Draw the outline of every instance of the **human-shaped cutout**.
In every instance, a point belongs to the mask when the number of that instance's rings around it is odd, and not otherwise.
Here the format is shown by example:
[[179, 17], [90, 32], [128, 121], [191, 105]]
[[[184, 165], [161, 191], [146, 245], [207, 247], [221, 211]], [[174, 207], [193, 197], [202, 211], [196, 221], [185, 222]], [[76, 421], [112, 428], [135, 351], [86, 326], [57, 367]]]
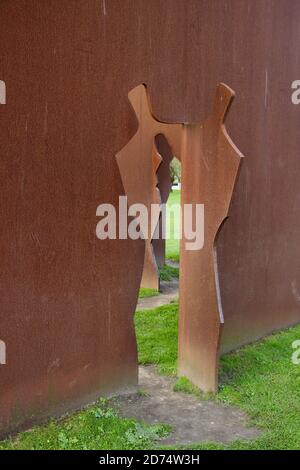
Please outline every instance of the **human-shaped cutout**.
[[[204, 205], [204, 246], [197, 250], [189, 250], [184, 229], [180, 252], [180, 298], [179, 321], [179, 375], [186, 376], [204, 391], [216, 391], [218, 386], [218, 366], [222, 326], [224, 322], [218, 278], [217, 258], [215, 246], [217, 235], [223, 222], [227, 218], [231, 199], [242, 155], [227, 134], [224, 122], [235, 92], [223, 83], [217, 87], [214, 105], [211, 116], [203, 123], [187, 124], [169, 124], [160, 122], [154, 118], [145, 87], [141, 85], [130, 92], [129, 97], [140, 124], [137, 132], [127, 145], [116, 155], [124, 187], [129, 204], [144, 203], [150, 211], [151, 205], [159, 200], [156, 173], [158, 167], [157, 150], [154, 144], [155, 135], [164, 134], [174, 154], [181, 159], [181, 205], [184, 213], [184, 206], [188, 204], [194, 207], [198, 204]], [[146, 243], [144, 270], [144, 278], [147, 282], [147, 287], [157, 288], [157, 270], [151, 244], [152, 232]]]
[[159, 220], [159, 211], [151, 218], [151, 205], [155, 204], [160, 205], [160, 198], [157, 188], [157, 176], [156, 174], [161, 158], [158, 153], [155, 142], [155, 136], [161, 134], [165, 135], [172, 148], [172, 152], [179, 153], [180, 147], [181, 125], [175, 124], [169, 124], [161, 122], [153, 116], [151, 105], [145, 85], [139, 85], [130, 92], [128, 96], [130, 102], [134, 110], [139, 123], [137, 132], [123, 149], [117, 153], [116, 157], [125, 192], [128, 198], [128, 206], [138, 203], [143, 204], [148, 208], [149, 220], [148, 227], [153, 227], [145, 242], [145, 253], [143, 274], [141, 286], [150, 288], [159, 289], [159, 275], [155, 258], [151, 242], [154, 231]]
[[223, 222], [227, 216], [232, 195], [242, 155], [227, 134], [224, 123], [227, 112], [234, 96], [234, 92], [227, 85], [221, 84], [217, 87], [213, 111], [209, 118], [202, 124], [183, 125], [183, 132], [181, 158], [182, 171], [181, 178], [181, 204], [204, 204], [204, 246], [201, 250], [189, 251], [185, 249], [185, 238], [182, 239], [180, 254], [180, 302], [179, 325], [179, 374], [186, 376], [195, 384], [205, 391], [216, 392], [218, 384], [218, 372], [219, 350], [222, 326], [224, 322], [218, 276], [217, 259], [215, 245], [217, 235]]

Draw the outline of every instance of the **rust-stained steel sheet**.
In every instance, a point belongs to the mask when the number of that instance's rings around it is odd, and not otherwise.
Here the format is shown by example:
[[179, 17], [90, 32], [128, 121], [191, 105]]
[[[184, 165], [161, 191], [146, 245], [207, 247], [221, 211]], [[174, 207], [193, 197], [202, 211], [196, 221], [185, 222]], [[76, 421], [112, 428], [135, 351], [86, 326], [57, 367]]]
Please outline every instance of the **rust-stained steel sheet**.
[[145, 235], [145, 253], [143, 273], [141, 287], [159, 289], [159, 275], [151, 241], [155, 230], [159, 221], [159, 209], [154, 212], [152, 208], [159, 205], [161, 201], [157, 186], [157, 173], [161, 160], [155, 141], [155, 137], [162, 133], [168, 137], [173, 148], [173, 152], [179, 153], [180, 149], [180, 137], [181, 126], [177, 124], [170, 125], [159, 121], [153, 117], [150, 101], [145, 85], [139, 85], [129, 92], [128, 96], [139, 123], [138, 130], [125, 147], [117, 153], [116, 157], [118, 164], [125, 192], [128, 198], [128, 205], [143, 204], [148, 210], [148, 221], [147, 232]]
[[[162, 159], [161, 163], [158, 168], [157, 173], [157, 179], [158, 181], [157, 186], [160, 192], [161, 202], [162, 204], [166, 204], [171, 190], [170, 165], [171, 162], [174, 157], [171, 148], [166, 139], [164, 135], [160, 134], [156, 138], [156, 146], [159, 153]], [[159, 229], [158, 234], [159, 238], [153, 238], [152, 243], [154, 254], [158, 267], [162, 267], [165, 263], [166, 255], [166, 242], [162, 232], [163, 232], [163, 227], [166, 227], [166, 212], [162, 211], [160, 215], [159, 224]]]
[[[187, 377], [205, 391], [216, 391], [218, 384], [218, 365], [222, 326], [224, 322], [219, 286], [216, 250], [215, 246], [217, 233], [228, 214], [229, 207], [242, 155], [228, 136], [224, 123], [234, 92], [226, 85], [220, 84], [217, 88], [213, 110], [210, 117], [203, 123], [179, 125], [158, 122], [152, 115], [149, 97], [143, 85], [137, 87], [129, 93], [129, 98], [139, 122], [138, 130], [132, 139], [117, 155], [118, 163], [129, 205], [143, 203], [151, 214], [151, 206], [159, 202], [156, 174], [160, 161], [155, 143], [155, 137], [159, 132], [167, 138], [182, 162], [182, 191], [181, 200], [183, 219], [183, 235], [180, 252], [180, 279], [179, 352], [179, 374]], [[204, 246], [189, 250], [192, 241], [186, 236], [187, 207], [192, 208], [193, 224], [195, 224], [196, 204], [204, 205]], [[151, 240], [153, 232], [149, 231], [150, 217], [148, 221], [144, 268], [144, 286], [155, 287], [157, 276], [155, 259], [152, 252]], [[158, 212], [154, 224], [158, 224]], [[198, 225], [196, 230], [202, 230]]]
[[204, 204], [204, 244], [201, 250], [188, 249], [189, 241], [186, 235], [186, 228], [184, 224], [183, 237], [181, 242], [180, 255], [179, 336], [179, 374], [186, 376], [195, 384], [206, 392], [211, 391], [216, 392], [218, 384], [218, 366], [222, 327], [224, 322], [219, 285], [215, 240], [221, 225], [227, 216], [240, 161], [242, 155], [229, 138], [224, 125], [225, 117], [234, 94], [232, 90], [224, 84], [220, 84], [217, 88], [213, 110], [210, 116], [202, 123], [183, 126], [183, 130], [181, 158], [182, 169], [181, 182], [181, 202], [183, 210], [183, 221], [187, 219], [184, 205], [191, 204], [193, 212], [193, 221], [195, 221], [196, 204]]
[[0, 8], [0, 79], [6, 83], [6, 105], [0, 105], [0, 201], [1, 221], [0, 242], [1, 256], [0, 337], [7, 345], [7, 363], [0, 366], [0, 428], [2, 433], [87, 402], [98, 394], [137, 384], [137, 364], [133, 317], [143, 266], [144, 242], [128, 240], [96, 241], [96, 208], [101, 202], [117, 204], [123, 189], [115, 155], [133, 136], [137, 125], [127, 99], [128, 91], [140, 83], [147, 83], [155, 116], [166, 122], [203, 122], [210, 114], [215, 86], [222, 81], [235, 89], [237, 99], [227, 121], [228, 132], [246, 156], [233, 196], [229, 219], [220, 232], [217, 243], [220, 288], [225, 322], [220, 351], [227, 351], [300, 320], [300, 272], [298, 256], [300, 233], [299, 176], [299, 107], [291, 102], [291, 82], [299, 78], [299, 68], [295, 58], [300, 52], [300, 4], [293, 0], [158, 0], [133, 2], [129, 0], [5, 0]]

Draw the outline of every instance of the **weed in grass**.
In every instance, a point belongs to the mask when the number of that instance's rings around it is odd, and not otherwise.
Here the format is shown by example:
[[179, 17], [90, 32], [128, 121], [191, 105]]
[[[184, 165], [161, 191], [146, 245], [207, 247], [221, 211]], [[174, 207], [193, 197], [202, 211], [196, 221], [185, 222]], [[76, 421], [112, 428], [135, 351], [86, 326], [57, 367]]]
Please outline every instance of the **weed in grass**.
[[158, 424], [150, 427], [145, 425], [142, 423], [135, 423], [134, 427], [128, 430], [125, 435], [128, 443], [129, 443], [134, 447], [139, 447], [142, 445], [147, 446], [149, 443], [158, 441], [160, 439], [167, 436], [171, 430], [171, 426]]
[[140, 388], [139, 388], [137, 392], [138, 396], [143, 397], [148, 397], [149, 395], [149, 393], [147, 391]]

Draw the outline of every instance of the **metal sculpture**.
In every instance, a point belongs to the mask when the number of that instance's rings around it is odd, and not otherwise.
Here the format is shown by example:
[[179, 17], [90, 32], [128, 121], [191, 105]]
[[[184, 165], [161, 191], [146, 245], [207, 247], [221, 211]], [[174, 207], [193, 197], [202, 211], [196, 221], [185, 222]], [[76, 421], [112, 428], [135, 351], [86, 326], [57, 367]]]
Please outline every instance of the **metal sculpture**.
[[[174, 156], [171, 148], [167, 140], [163, 134], [159, 134], [155, 140], [157, 149], [162, 159], [157, 171], [157, 186], [159, 190], [162, 204], [166, 204], [172, 187], [170, 172], [170, 164]], [[162, 211], [158, 223], [158, 238], [153, 238], [152, 243], [155, 259], [158, 267], [165, 265], [166, 251], [165, 237], [163, 235], [163, 229], [166, 225], [166, 215], [165, 211]]]
[[100, 201], [116, 204], [123, 191], [115, 155], [135, 131], [135, 123], [128, 113], [127, 91], [138, 82], [146, 81], [152, 91], [156, 114], [171, 122], [202, 122], [209, 113], [213, 91], [211, 85], [222, 79], [231, 84], [240, 98], [230, 119], [230, 133], [249, 157], [244, 162], [232, 200], [231, 223], [225, 224], [218, 239], [218, 264], [225, 320], [220, 351], [225, 352], [300, 321], [300, 276], [298, 251], [300, 235], [299, 176], [299, 107], [292, 103], [290, 85], [295, 78], [295, 55], [300, 47], [299, 32], [300, 2], [270, 0], [190, 1], [160, 0], [156, 2], [120, 0], [105, 3], [83, 0], [69, 1], [8, 0], [1, 3], [1, 72], [0, 78], [7, 86], [7, 104], [0, 107], [1, 173], [0, 210], [2, 218], [0, 280], [1, 291], [0, 336], [0, 434], [86, 403], [101, 393], [116, 392], [137, 383], [137, 353], [132, 319], [141, 278], [145, 247], [143, 242], [127, 240], [97, 241], [95, 235], [95, 210]]
[[181, 126], [177, 124], [169, 124], [160, 122], [153, 116], [149, 99], [147, 95], [147, 91], [145, 85], [139, 85], [130, 92], [128, 97], [138, 120], [139, 124], [138, 130], [129, 142], [116, 156], [125, 192], [128, 198], [128, 206], [139, 203], [147, 207], [149, 216], [148, 221], [148, 227], [151, 227], [151, 231], [146, 238], [145, 243], [145, 252], [143, 272], [141, 286], [150, 288], [159, 289], [159, 275], [151, 241], [159, 220], [160, 212], [158, 211], [151, 216], [151, 206], [160, 204], [160, 197], [157, 188], [157, 170], [161, 160], [155, 142], [155, 137], [160, 134], [166, 135], [172, 147], [173, 152], [179, 153], [180, 145], [180, 136]]
[[218, 276], [217, 257], [215, 243], [218, 232], [227, 215], [242, 155], [228, 136], [224, 124], [225, 117], [234, 95], [233, 91], [226, 85], [220, 84], [217, 89], [213, 111], [210, 117], [202, 124], [183, 125], [183, 133], [181, 159], [182, 172], [181, 179], [182, 187], [181, 204], [204, 204], [204, 247], [200, 250], [186, 250], [185, 245], [184, 231], [180, 252], [180, 301], [179, 324], [179, 374], [186, 376], [204, 391], [216, 391], [218, 383], [218, 365], [222, 326], [224, 322]]
[[[143, 263], [143, 243], [138, 240], [97, 240], [96, 235], [96, 208], [102, 201], [117, 205], [122, 186], [114, 153], [128, 137], [121, 124], [117, 108], [126, 111], [126, 99], [114, 94], [110, 98], [110, 107], [101, 108], [98, 103], [105, 103], [108, 94], [99, 84], [102, 51], [99, 45], [99, 25], [94, 24], [99, 4], [92, 2], [9, 0], [0, 8], [0, 42], [7, 45], [1, 52], [1, 78], [6, 84], [6, 105], [0, 105], [0, 209], [2, 223], [0, 233], [0, 436], [93, 401], [101, 394], [115, 393], [136, 387], [138, 380], [137, 351], [132, 317], [135, 309]], [[111, 125], [115, 117], [119, 132]], [[100, 114], [105, 108], [105, 118]]]

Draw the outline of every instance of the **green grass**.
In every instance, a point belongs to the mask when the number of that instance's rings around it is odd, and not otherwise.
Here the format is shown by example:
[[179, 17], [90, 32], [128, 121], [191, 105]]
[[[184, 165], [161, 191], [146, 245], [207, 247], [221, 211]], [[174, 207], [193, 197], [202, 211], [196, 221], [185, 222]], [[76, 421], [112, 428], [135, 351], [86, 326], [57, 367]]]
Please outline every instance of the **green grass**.
[[[250, 441], [235, 441], [228, 446], [223, 446], [213, 442], [196, 445], [189, 447], [195, 449], [300, 449], [300, 365], [293, 365], [291, 361], [292, 343], [300, 338], [300, 325], [267, 337], [260, 341], [221, 358], [220, 373], [220, 391], [213, 399], [221, 403], [238, 407], [246, 412], [250, 418], [250, 423], [261, 430], [261, 434], [257, 439]], [[61, 421], [52, 421], [48, 425], [37, 427], [30, 431], [19, 434], [16, 438], [0, 442], [0, 449], [132, 449], [151, 449], [159, 444], [158, 439], [170, 432], [170, 427], [165, 425], [149, 426], [131, 419], [120, 418], [108, 400], [100, 399], [98, 403]], [[135, 318], [140, 364], [156, 364], [159, 373], [176, 376], [177, 362], [178, 304], [171, 304], [151, 310], [137, 312]], [[213, 397], [204, 395], [184, 377], [175, 382], [174, 390], [194, 394], [203, 400]]]
[[29, 431], [21, 433], [15, 438], [0, 442], [0, 450], [104, 450], [109, 449], [114, 450], [154, 448], [157, 440], [169, 434], [171, 426], [158, 424], [151, 426], [136, 421], [132, 419], [120, 418], [114, 409], [109, 406], [109, 401], [102, 399], [97, 404], [60, 421], [51, 421], [48, 425], [37, 427]]
[[[174, 212], [174, 216], [167, 211], [167, 217], [166, 226], [167, 234], [170, 233], [170, 237], [166, 241], [166, 257], [174, 261], [179, 261], [179, 245], [180, 239], [179, 241], [180, 221], [180, 210], [177, 208]], [[173, 205], [180, 205], [180, 190], [173, 190], [170, 194], [167, 203], [169, 208]]]
[[159, 307], [153, 310], [139, 311], [135, 313], [135, 321], [140, 364], [157, 364], [159, 373], [170, 375], [174, 375], [176, 372], [177, 350], [177, 318], [178, 304], [170, 304], [170, 305]]
[[[236, 351], [221, 358], [220, 390], [214, 399], [221, 403], [236, 406], [248, 413], [251, 423], [262, 430], [261, 436], [255, 440], [250, 442], [236, 441], [229, 447], [233, 449], [300, 449], [300, 365], [295, 365], [291, 363], [292, 347], [292, 342], [300, 338], [300, 325], [267, 337], [261, 341]], [[176, 375], [177, 353], [177, 314], [178, 306], [174, 304], [149, 311], [138, 312], [136, 316], [136, 323], [139, 353], [139, 359], [142, 364], [156, 364], [160, 373]], [[203, 394], [185, 379], [180, 378], [175, 384], [174, 389], [197, 394], [203, 399]], [[210, 443], [192, 447], [201, 449], [208, 448], [225, 448], [215, 443]]]
[[145, 298], [151, 297], [159, 295], [159, 293], [156, 289], [148, 288], [140, 288], [139, 293], [139, 297], [140, 299]]
[[173, 279], [178, 279], [179, 277], [179, 268], [173, 266], [167, 265], [165, 265], [161, 267], [160, 266], [159, 271], [160, 279], [163, 281], [170, 281]]

